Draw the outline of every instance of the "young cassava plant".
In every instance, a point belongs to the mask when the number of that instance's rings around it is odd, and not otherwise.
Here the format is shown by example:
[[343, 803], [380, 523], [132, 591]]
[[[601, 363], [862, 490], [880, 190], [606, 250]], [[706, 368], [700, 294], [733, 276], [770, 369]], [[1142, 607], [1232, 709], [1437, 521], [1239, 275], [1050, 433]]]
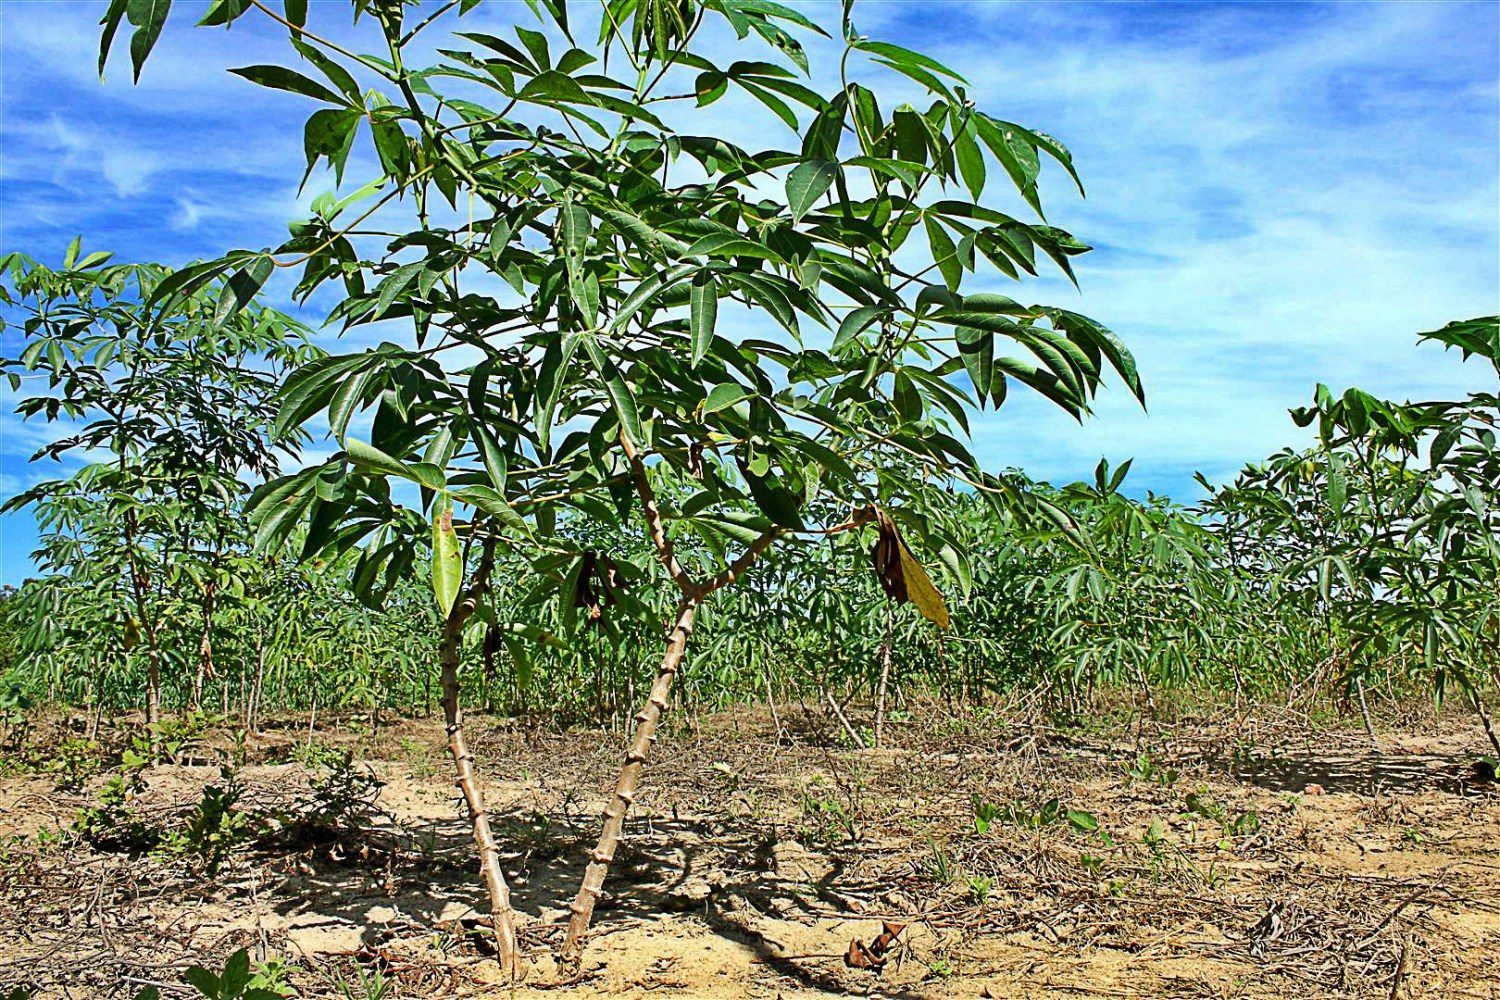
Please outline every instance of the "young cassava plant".
[[[216, 0], [202, 24], [266, 17], [284, 27], [298, 66], [250, 65], [233, 73], [313, 102], [303, 135], [309, 171], [369, 173], [367, 184], [339, 202], [327, 196], [277, 249], [239, 251], [177, 273], [163, 299], [223, 276], [251, 288], [280, 268], [299, 268], [298, 296], [338, 295], [329, 320], [349, 330], [378, 324], [403, 340], [305, 365], [282, 388], [281, 431], [324, 419], [342, 450], [331, 460], [263, 488], [253, 516], [266, 545], [306, 524], [305, 553], [354, 553], [353, 585], [373, 598], [430, 549], [432, 583], [444, 618], [441, 669], [450, 746], [488, 885], [501, 964], [520, 972], [514, 913], [463, 733], [457, 683], [466, 625], [479, 620], [499, 552], [533, 554], [539, 579], [557, 573], [570, 609], [587, 559], [558, 523], [637, 520], [677, 595], [666, 625], [665, 647], [571, 911], [560, 958], [574, 970], [701, 605], [786, 540], [879, 525], [883, 577], [938, 619], [942, 601], [894, 527], [903, 496], [937, 477], [1003, 498], [1005, 484], [983, 473], [963, 442], [973, 406], [1000, 405], [1013, 385], [1027, 386], [1080, 417], [1110, 368], [1141, 395], [1131, 355], [1106, 328], [1074, 312], [964, 288], [982, 273], [1017, 278], [1048, 258], [1071, 277], [1071, 258], [1089, 249], [1061, 229], [1008, 215], [987, 199], [999, 177], [1036, 213], [1042, 158], [1074, 171], [1058, 141], [981, 111], [959, 73], [924, 55], [856, 32], [851, 0], [842, 3], [836, 38], [796, 10], [765, 0], [606, 0], [600, 3], [530, 2], [536, 26], [499, 24], [490, 5], [463, 0], [428, 11], [391, 0], [353, 0], [354, 28], [340, 29], [333, 8], [292, 3]], [[160, 29], [165, 3], [132, 36], [137, 73]], [[104, 18], [106, 56], [127, 4], [115, 0]], [[811, 514], [832, 507], [859, 512], [820, 528]], [[664, 476], [693, 489], [663, 493]], [[916, 518], [903, 526], [929, 545]]]

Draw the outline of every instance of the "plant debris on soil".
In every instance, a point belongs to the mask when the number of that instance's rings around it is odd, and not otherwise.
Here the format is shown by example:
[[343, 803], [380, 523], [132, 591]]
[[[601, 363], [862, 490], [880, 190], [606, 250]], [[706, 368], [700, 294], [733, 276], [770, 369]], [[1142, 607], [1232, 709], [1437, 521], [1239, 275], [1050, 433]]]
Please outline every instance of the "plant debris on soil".
[[[675, 722], [648, 771], [577, 982], [559, 987], [550, 958], [618, 761], [623, 736], [595, 731], [535, 732], [471, 721], [475, 751], [511, 878], [529, 972], [513, 995], [736, 997], [1494, 997], [1500, 994], [1500, 807], [1479, 728], [1442, 718], [1378, 734], [1309, 728], [1304, 719], [1229, 716], [1078, 731], [986, 713], [952, 714], [924, 705], [920, 721], [893, 722], [885, 748], [846, 750], [820, 714], [784, 710], [777, 718], [747, 710]], [[378, 972], [398, 997], [512, 996], [491, 957], [485, 898], [435, 720], [404, 720], [374, 738], [318, 733], [319, 742], [353, 750], [384, 784], [361, 821], [325, 836], [262, 837], [238, 849], [212, 874], [179, 858], [100, 851], [63, 832], [103, 785], [103, 775], [74, 795], [37, 776], [0, 777], [0, 991], [26, 986], [42, 997], [129, 997], [149, 985], [168, 997], [194, 995], [181, 977], [194, 964], [217, 970], [235, 950], [286, 963], [286, 980], [302, 997], [342, 996], [340, 985]], [[239, 810], [284, 814], [305, 798], [315, 770], [283, 760], [307, 734], [290, 728], [249, 738]], [[155, 818], [188, 813], [221, 771], [208, 764], [149, 768], [133, 808]]]

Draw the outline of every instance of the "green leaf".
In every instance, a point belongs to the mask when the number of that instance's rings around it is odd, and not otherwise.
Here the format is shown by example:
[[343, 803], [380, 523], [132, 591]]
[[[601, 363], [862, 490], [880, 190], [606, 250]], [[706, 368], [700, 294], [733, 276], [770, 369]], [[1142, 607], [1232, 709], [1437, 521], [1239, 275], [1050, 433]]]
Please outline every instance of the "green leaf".
[[111, 0], [100, 22], [102, 28], [98, 59], [97, 73], [102, 78], [115, 35], [126, 14], [128, 0]]
[[715, 332], [718, 302], [718, 288], [711, 273], [706, 271], [696, 276], [691, 286], [690, 307], [691, 363], [695, 368], [707, 354]]
[[838, 175], [838, 164], [825, 160], [809, 160], [798, 165], [787, 178], [786, 191], [789, 206], [793, 219], [799, 221], [819, 198], [829, 189]]
[[852, 310], [841, 323], [831, 346], [831, 350], [838, 351], [870, 326], [887, 311], [881, 306], [864, 306]]
[[438, 608], [445, 619], [450, 615], [457, 600], [463, 579], [463, 567], [459, 541], [453, 526], [451, 500], [440, 494], [434, 501], [432, 511], [432, 553], [431, 576]]
[[251, 264], [236, 271], [227, 280], [213, 317], [214, 325], [222, 325], [247, 306], [264, 284], [274, 270], [273, 258], [268, 254], [257, 257]]
[[503, 526], [521, 537], [530, 537], [532, 533], [529, 525], [498, 491], [486, 486], [472, 486], [455, 491], [452, 496], [456, 501], [470, 505], [482, 513], [495, 519]]
[[644, 447], [648, 445], [639, 417], [639, 413], [635, 398], [613, 360], [608, 357], [594, 337], [588, 336], [583, 339], [585, 348], [590, 357], [611, 401], [622, 430], [635, 446]]
[[661, 260], [682, 256], [686, 250], [686, 245], [677, 239], [650, 226], [638, 216], [617, 206], [595, 206], [596, 212], [623, 233]]
[[933, 260], [950, 290], [957, 291], [962, 279], [962, 266], [958, 258], [957, 250], [952, 240], [944, 229], [931, 215], [925, 217], [924, 223]]
[[758, 475], [743, 458], [737, 457], [741, 474], [758, 509], [778, 525], [798, 530], [802, 529], [805, 525], [800, 513], [799, 499], [773, 474]]
[[724, 96], [728, 89], [728, 80], [724, 73], [717, 71], [705, 71], [698, 76], [695, 83], [695, 92], [698, 107], [703, 107], [712, 104]]
[[985, 186], [987, 172], [983, 155], [976, 140], [976, 127], [969, 121], [954, 139], [954, 150], [961, 175], [973, 199], [979, 200]]
[[557, 102], [579, 104], [593, 104], [593, 99], [573, 78], [555, 71], [549, 70], [534, 77], [526, 83], [518, 95], [520, 99], [542, 103]]
[[197, 26], [227, 26], [240, 17], [251, 5], [251, 0], [214, 0]]
[[[125, 11], [128, 21], [137, 29], [132, 36], [130, 47], [135, 82], [139, 82], [141, 71], [146, 59], [158, 40], [171, 6], [171, 0], [127, 0]], [[111, 17], [114, 7], [108, 12], [106, 18]], [[103, 67], [101, 58], [101, 74]]]
[[425, 261], [417, 261], [402, 265], [383, 280], [376, 290], [375, 301], [372, 308], [371, 319], [378, 319], [393, 305], [395, 301], [425, 267]]
[[981, 408], [985, 398], [990, 395], [994, 373], [994, 334], [989, 331], [967, 326], [959, 326], [955, 332], [955, 338], [962, 361], [974, 385]]
[[494, 435], [482, 422], [476, 421], [472, 425], [472, 433], [483, 464], [493, 486], [498, 490], [504, 491], [508, 473], [508, 465], [506, 457]]
[[334, 169], [336, 182], [341, 183], [345, 166], [354, 141], [358, 125], [364, 116], [357, 109], [319, 109], [309, 117], [304, 127], [304, 149], [309, 175], [314, 168], [319, 158], [326, 158]]
[[865, 40], [855, 43], [854, 48], [881, 56], [898, 66], [909, 68], [914, 66], [947, 76], [961, 83], [968, 83], [963, 77], [943, 64], [923, 54], [893, 44], [882, 42]]
[[1347, 501], [1348, 492], [1347, 485], [1347, 479], [1342, 458], [1338, 452], [1329, 452], [1327, 459], [1327, 499], [1330, 507], [1335, 515], [1342, 512]]
[[345, 443], [345, 449], [351, 461], [362, 470], [383, 475], [393, 475], [416, 482], [421, 482], [417, 472], [409, 465], [392, 457], [374, 446], [358, 439], [350, 438]]
[[253, 65], [239, 68], [231, 68], [229, 72], [262, 86], [298, 94], [337, 105], [346, 103], [326, 87], [299, 73], [284, 67], [273, 65]]
[[780, 255], [766, 246], [735, 234], [716, 232], [703, 237], [688, 248], [685, 254], [692, 256], [741, 257], [782, 261]]
[[709, 393], [704, 402], [702, 411], [705, 416], [724, 410], [753, 395], [753, 393], [737, 383], [724, 383], [715, 386]]

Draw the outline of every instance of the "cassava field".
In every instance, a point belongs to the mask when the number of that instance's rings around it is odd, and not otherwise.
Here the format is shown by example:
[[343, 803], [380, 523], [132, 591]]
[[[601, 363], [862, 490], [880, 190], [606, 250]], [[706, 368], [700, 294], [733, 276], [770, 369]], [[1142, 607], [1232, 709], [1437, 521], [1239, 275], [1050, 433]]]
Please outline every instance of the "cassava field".
[[[1171, 498], [1134, 486], [1131, 461], [1105, 461], [1067, 485], [984, 465], [970, 448], [1024, 435], [1038, 408], [1089, 421], [1101, 392], [1144, 405], [1149, 381], [1124, 335], [1070, 308], [1031, 303], [1034, 290], [1071, 300], [1090, 245], [1044, 218], [1041, 191], [1082, 189], [1083, 168], [1059, 139], [975, 98], [981, 73], [861, 32], [862, 5], [751, 0], [326, 0], [211, 0], [193, 14], [271, 60], [231, 70], [298, 110], [287, 190], [311, 196], [279, 244], [252, 226], [206, 261], [122, 261], [82, 237], [60, 246], [0, 249], [0, 375], [34, 455], [0, 480], [21, 485], [0, 509], [39, 537], [25, 581], [0, 591], [0, 997], [249, 1000], [457, 997], [1473, 997], [1500, 995], [1500, 737], [1494, 719], [1500, 675], [1500, 318], [1443, 307], [1402, 349], [1466, 387], [1403, 399], [1308, 381], [1278, 453]], [[100, 72], [208, 74], [195, 29], [165, 0], [101, 3]]]

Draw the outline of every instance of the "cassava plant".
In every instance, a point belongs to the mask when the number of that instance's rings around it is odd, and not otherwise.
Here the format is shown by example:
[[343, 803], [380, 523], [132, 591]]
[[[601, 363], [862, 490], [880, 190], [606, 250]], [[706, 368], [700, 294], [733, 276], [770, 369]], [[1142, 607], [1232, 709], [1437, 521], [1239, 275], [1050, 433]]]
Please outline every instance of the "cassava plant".
[[[330, 321], [347, 329], [376, 325], [402, 341], [311, 363], [282, 387], [281, 432], [323, 419], [342, 449], [331, 461], [270, 484], [257, 495], [254, 518], [264, 544], [306, 524], [304, 551], [354, 558], [353, 585], [373, 600], [420, 558], [429, 559], [442, 625], [441, 677], [449, 743], [488, 885], [501, 964], [518, 974], [521, 958], [500, 857], [463, 735], [458, 679], [467, 631], [505, 623], [488, 595], [498, 559], [524, 554], [536, 583], [588, 618], [605, 617], [622, 580], [608, 554], [583, 550], [559, 524], [637, 522], [674, 591], [662, 655], [574, 903], [560, 959], [574, 970], [701, 605], [784, 541], [877, 526], [879, 565], [890, 593], [942, 621], [947, 610], [901, 532], [925, 550], [944, 544], [901, 500], [934, 480], [960, 482], [1001, 503], [1007, 486], [982, 471], [963, 443], [973, 406], [998, 405], [1021, 384], [1081, 417], [1110, 368], [1139, 396], [1133, 360], [1110, 331], [1075, 312], [965, 288], [980, 275], [1017, 278], [1049, 259], [1071, 277], [1071, 258], [1089, 249], [1063, 230], [1002, 212], [989, 198], [998, 176], [1036, 213], [1043, 157], [1073, 173], [1069, 152], [1055, 139], [980, 111], [959, 74], [930, 57], [858, 34], [845, 0], [833, 40], [815, 21], [770, 0], [608, 0], [600, 3], [532, 2], [536, 27], [504, 23], [514, 8], [461, 0], [430, 10], [390, 0], [353, 0], [354, 28], [340, 29], [328, 4], [311, 24], [306, 1], [216, 0], [201, 23], [212, 26], [260, 16], [284, 26], [299, 68], [257, 64], [233, 73], [314, 102], [303, 133], [309, 171], [369, 173], [368, 184], [341, 200], [325, 196], [280, 248], [242, 251], [179, 272], [158, 293], [163, 301], [227, 274], [236, 287], [255, 288], [278, 268], [300, 268], [297, 295], [336, 291]], [[115, 0], [104, 17], [103, 57], [127, 17], [138, 74], [168, 7]], [[733, 119], [752, 145], [719, 133]], [[457, 31], [433, 42], [441, 24], [457, 20]]]
[[279, 459], [296, 448], [290, 437], [278, 449], [268, 439], [273, 394], [283, 369], [319, 353], [305, 341], [305, 329], [285, 314], [250, 303], [251, 289], [233, 276], [203, 282], [157, 306], [146, 305], [170, 282], [171, 270], [156, 264], [112, 264], [108, 252], [84, 253], [75, 239], [56, 268], [15, 252], [0, 258], [0, 336], [9, 328], [20, 335], [15, 354], [0, 350], [0, 369], [19, 398], [17, 413], [51, 425], [54, 437], [32, 458], [79, 462], [66, 478], [45, 480], [0, 504], [0, 513], [31, 506], [43, 533], [37, 563], [73, 599], [96, 612], [85, 637], [102, 657], [145, 656], [147, 677], [145, 707], [149, 723], [159, 720], [164, 672], [175, 650], [192, 649], [192, 703], [196, 708], [205, 680], [214, 675], [215, 615], [245, 596], [245, 578], [254, 571], [240, 507], [249, 481], [262, 480], [279, 471]]

